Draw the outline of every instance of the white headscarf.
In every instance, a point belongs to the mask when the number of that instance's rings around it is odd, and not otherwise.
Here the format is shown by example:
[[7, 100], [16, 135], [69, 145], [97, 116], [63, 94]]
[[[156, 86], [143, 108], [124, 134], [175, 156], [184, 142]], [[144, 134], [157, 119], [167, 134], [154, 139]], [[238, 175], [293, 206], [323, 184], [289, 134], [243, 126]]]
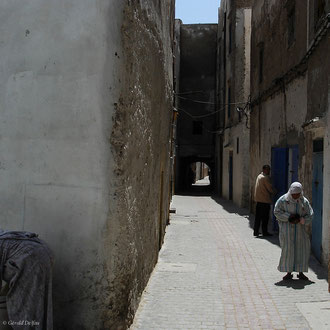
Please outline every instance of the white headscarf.
[[[297, 203], [300, 200], [298, 199], [303, 199], [303, 188], [301, 184], [302, 183], [297, 182], [293, 182], [290, 187], [287, 193], [286, 194], [286, 199], [291, 202]], [[297, 199], [292, 198], [292, 194], [297, 194], [299, 193], [301, 194], [299, 198]]]

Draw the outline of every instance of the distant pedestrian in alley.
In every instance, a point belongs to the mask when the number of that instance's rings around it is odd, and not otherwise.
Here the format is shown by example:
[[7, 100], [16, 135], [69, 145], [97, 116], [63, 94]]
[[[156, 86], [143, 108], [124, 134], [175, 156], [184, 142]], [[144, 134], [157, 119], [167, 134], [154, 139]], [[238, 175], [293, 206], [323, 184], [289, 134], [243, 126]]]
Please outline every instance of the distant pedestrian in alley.
[[256, 203], [256, 208], [254, 228], [254, 236], [258, 237], [260, 233], [259, 232], [260, 224], [262, 224], [262, 230], [263, 236], [272, 236], [268, 231], [268, 224], [270, 212], [270, 209], [272, 201], [272, 195], [274, 192], [269, 176], [270, 172], [270, 165], [264, 165], [262, 171], [258, 176], [256, 180], [255, 187], [254, 199]]
[[283, 278], [283, 280], [288, 280], [293, 278], [292, 272], [298, 272], [298, 278], [304, 280], [309, 280], [303, 273], [308, 271], [308, 266], [311, 247], [310, 238], [306, 226], [311, 223], [313, 216], [313, 210], [308, 200], [303, 195], [303, 190], [302, 186], [298, 181], [291, 184], [288, 192], [279, 198], [275, 205], [274, 212], [279, 224], [279, 233], [280, 245], [282, 250], [278, 270], [281, 272], [288, 272]]

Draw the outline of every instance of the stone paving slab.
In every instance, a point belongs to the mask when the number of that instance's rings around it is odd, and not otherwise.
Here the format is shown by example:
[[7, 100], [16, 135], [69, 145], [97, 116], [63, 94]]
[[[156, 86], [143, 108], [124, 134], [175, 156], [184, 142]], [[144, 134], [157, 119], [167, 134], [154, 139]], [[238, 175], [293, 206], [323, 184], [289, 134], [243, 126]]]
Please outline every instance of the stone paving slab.
[[309, 325], [314, 329], [322, 330], [326, 330], [330, 329], [330, 301], [325, 301], [327, 302], [319, 302], [301, 303], [297, 303], [297, 306], [300, 311], [305, 317], [308, 321]]
[[327, 302], [329, 298], [326, 270], [312, 257], [308, 276], [311, 281], [301, 281], [296, 279], [289, 281], [282, 281], [283, 274], [277, 271], [280, 250], [277, 235], [264, 239], [254, 238], [251, 226], [252, 219], [246, 211], [235, 207], [226, 201], [213, 199], [209, 197], [174, 196], [172, 206], [176, 208], [176, 213], [172, 214], [158, 262], [143, 295], [131, 329], [151, 329], [155, 330], [188, 329], [312, 329], [316, 327], [312, 320], [322, 320], [321, 313], [327, 311], [315, 307], [308, 309], [309, 304]]

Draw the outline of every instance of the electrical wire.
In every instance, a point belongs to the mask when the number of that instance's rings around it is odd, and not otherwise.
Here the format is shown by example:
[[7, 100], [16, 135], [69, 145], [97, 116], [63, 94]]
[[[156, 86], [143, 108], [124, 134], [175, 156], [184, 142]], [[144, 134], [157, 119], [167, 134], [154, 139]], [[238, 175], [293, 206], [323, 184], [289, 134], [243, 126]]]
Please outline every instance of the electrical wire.
[[181, 99], [190, 101], [195, 103], [208, 104], [215, 105], [215, 103], [213, 102], [209, 102], [205, 101], [195, 100], [188, 98], [180, 96], [176, 96]]
[[195, 94], [200, 93], [204, 94], [208, 93], [202, 90], [198, 90], [200, 91], [190, 91], [179, 93], [174, 93], [174, 95], [184, 95], [191, 94]]
[[[217, 131], [212, 131], [206, 128], [203, 122], [200, 122], [200, 124], [204, 130], [210, 133], [214, 134], [218, 134], [222, 132], [226, 129], [228, 129], [232, 127], [232, 126], [224, 128], [225, 129], [215, 130]], [[193, 119], [197, 119], [195, 118], [197, 117], [190, 114], [186, 111], [182, 109], [178, 109], [183, 112]], [[222, 109], [220, 110], [218, 110], [218, 112], [224, 110]]]
[[[190, 101], [195, 103], [208, 104], [212, 105], [216, 105], [216, 103], [212, 102], [202, 101], [188, 98], [180, 96], [177, 96], [178, 98]], [[233, 103], [219, 104], [222, 105], [232, 105], [245, 104], [248, 102], [235, 102], [237, 103]]]
[[206, 117], [211, 116], [224, 110], [225, 110], [226, 106], [231, 105], [239, 105], [243, 104], [245, 105], [243, 110], [245, 110], [249, 104], [249, 100], [248, 102], [240, 102], [225, 104], [219, 104], [224, 106], [220, 109], [209, 113], [204, 115], [192, 115], [185, 110], [181, 108], [176, 108], [176, 109], [185, 113], [189, 116], [194, 119], [197, 119]]
[[[211, 113], [203, 115], [199, 115], [195, 116], [190, 114], [190, 113], [185, 110], [181, 108], [177, 108], [175, 109], [179, 111], [179, 113], [182, 112], [186, 114], [188, 116], [193, 119], [198, 119], [210, 116], [222, 111], [225, 110], [226, 106], [225, 106], [220, 109]], [[246, 126], [249, 130], [248, 121], [248, 116], [246, 112], [246, 110], [250, 104], [250, 96], [248, 102], [244, 102], [230, 103], [230, 105], [245, 104], [243, 109], [242, 109], [238, 112], [243, 112], [246, 117]], [[218, 134], [223, 132], [223, 131], [232, 127], [232, 125], [221, 129], [220, 130], [212, 131], [206, 128], [203, 122], [200, 123], [200, 124], [204, 130], [210, 133], [214, 134]]]
[[193, 119], [196, 119], [208, 117], [213, 115], [224, 110], [226, 108], [224, 107], [216, 111], [203, 115], [192, 115], [188, 112], [181, 108], [175, 108], [178, 110], [183, 112]]

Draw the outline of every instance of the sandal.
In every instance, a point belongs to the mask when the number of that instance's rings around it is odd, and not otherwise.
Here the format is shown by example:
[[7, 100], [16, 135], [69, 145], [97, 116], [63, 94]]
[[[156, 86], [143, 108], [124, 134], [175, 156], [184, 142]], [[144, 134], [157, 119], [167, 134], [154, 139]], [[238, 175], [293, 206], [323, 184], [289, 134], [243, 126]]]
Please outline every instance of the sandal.
[[294, 276], [290, 273], [286, 274], [283, 278], [283, 280], [291, 280], [293, 277]]
[[306, 276], [305, 276], [302, 272], [298, 274], [297, 277], [302, 280], [308, 280], [310, 279]]

